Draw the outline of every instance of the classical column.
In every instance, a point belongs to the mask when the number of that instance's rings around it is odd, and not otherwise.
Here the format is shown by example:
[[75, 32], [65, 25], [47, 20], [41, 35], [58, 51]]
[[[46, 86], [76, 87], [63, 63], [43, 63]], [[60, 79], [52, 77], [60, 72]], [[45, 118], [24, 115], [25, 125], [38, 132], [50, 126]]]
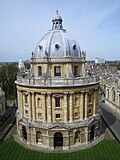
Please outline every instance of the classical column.
[[47, 92], [47, 97], [48, 95], [47, 100], [47, 121], [50, 122], [51, 122], [51, 106], [52, 108], [51, 104], [52, 106], [51, 101], [51, 93], [49, 92]]
[[83, 112], [84, 102], [83, 104], [84, 100], [84, 92], [81, 92], [80, 99], [80, 120], [83, 120]]
[[31, 99], [31, 94], [32, 93], [28, 92], [28, 106], [29, 110], [28, 111], [29, 117], [29, 121], [31, 121], [32, 117], [31, 112], [32, 114], [32, 110]]
[[46, 93], [45, 92], [41, 92], [42, 99], [41, 97], [42, 103], [42, 109], [43, 121], [46, 121], [47, 117], [46, 116], [46, 107], [45, 98], [46, 94], [45, 96]]
[[88, 107], [88, 94], [89, 93], [85, 92], [85, 119], [87, 119], [87, 115]]
[[22, 108], [21, 106], [22, 115], [25, 115], [25, 92], [22, 92]]
[[96, 109], [96, 91], [94, 91], [94, 95], [93, 98], [94, 96], [93, 101], [93, 115], [95, 115]]
[[70, 98], [69, 105], [70, 103], [69, 107], [70, 113], [69, 117], [70, 115], [69, 120], [71, 122], [73, 122], [73, 103], [74, 105], [73, 100], [74, 100], [73, 97], [74, 92], [70, 92]]
[[68, 93], [69, 92], [64, 92], [64, 122], [67, 122], [68, 121], [68, 117], [67, 113], [68, 109], [68, 95], [67, 97]]
[[33, 91], [32, 94], [32, 113], [33, 121], [35, 121], [36, 114], [36, 110], [35, 112], [36, 109], [35, 104], [35, 95]]

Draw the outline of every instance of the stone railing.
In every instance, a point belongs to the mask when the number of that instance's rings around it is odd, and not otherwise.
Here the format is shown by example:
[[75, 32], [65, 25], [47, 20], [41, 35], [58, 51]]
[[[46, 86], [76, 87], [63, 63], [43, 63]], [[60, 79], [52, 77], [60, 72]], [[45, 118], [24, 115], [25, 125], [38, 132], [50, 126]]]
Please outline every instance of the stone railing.
[[27, 77], [23, 78], [22, 76], [18, 76], [17, 79], [16, 83], [20, 83], [28, 85], [77, 85], [88, 84], [96, 82], [100, 81], [99, 80], [98, 76], [88, 77], [87, 76], [85, 77], [68, 78], [64, 77], [66, 78], [62, 77], [56, 77], [52, 78], [48, 77], [49, 78], [38, 77], [40, 78], [36, 77]]

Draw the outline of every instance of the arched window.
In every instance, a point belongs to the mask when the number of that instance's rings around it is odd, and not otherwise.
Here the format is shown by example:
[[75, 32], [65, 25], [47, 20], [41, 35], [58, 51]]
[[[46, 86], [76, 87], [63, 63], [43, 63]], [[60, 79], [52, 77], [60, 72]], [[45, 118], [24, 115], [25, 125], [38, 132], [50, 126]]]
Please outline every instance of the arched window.
[[107, 97], [109, 100], [109, 89], [107, 89]]
[[39, 131], [37, 131], [36, 134], [36, 143], [42, 142], [42, 133]]
[[29, 95], [25, 94], [25, 102], [27, 105], [28, 101], [28, 96]]
[[39, 49], [42, 50], [43, 50], [43, 46], [39, 45]]
[[42, 67], [40, 66], [38, 66], [38, 76], [42, 76]]
[[63, 146], [63, 134], [59, 132], [56, 132], [54, 135], [54, 148], [61, 147]]
[[80, 131], [76, 131], [75, 134], [75, 143], [80, 141]]
[[76, 48], [76, 45], [73, 45], [73, 50], [77, 49]]
[[22, 135], [25, 140], [27, 140], [27, 132], [25, 126], [23, 126], [22, 129]]
[[90, 94], [92, 93], [88, 94], [88, 103], [92, 103], [92, 94]]
[[115, 91], [113, 87], [112, 92], [112, 101], [115, 102]]
[[55, 44], [55, 48], [57, 51], [60, 47], [59, 44]]
[[60, 98], [59, 97], [55, 97], [55, 107], [60, 107]]
[[37, 107], [41, 107], [41, 99], [39, 97], [37, 100]]
[[78, 104], [78, 99], [79, 98], [75, 97], [75, 106], [79, 105]]

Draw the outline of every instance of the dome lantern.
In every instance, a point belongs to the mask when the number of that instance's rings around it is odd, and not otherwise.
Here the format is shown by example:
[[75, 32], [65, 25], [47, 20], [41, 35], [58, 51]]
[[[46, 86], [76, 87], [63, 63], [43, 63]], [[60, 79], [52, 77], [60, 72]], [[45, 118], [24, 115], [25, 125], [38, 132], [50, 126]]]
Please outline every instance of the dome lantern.
[[62, 25], [62, 18], [59, 14], [57, 9], [56, 11], [56, 15], [54, 16], [52, 21], [53, 23], [52, 29], [62, 29], [63, 28]]

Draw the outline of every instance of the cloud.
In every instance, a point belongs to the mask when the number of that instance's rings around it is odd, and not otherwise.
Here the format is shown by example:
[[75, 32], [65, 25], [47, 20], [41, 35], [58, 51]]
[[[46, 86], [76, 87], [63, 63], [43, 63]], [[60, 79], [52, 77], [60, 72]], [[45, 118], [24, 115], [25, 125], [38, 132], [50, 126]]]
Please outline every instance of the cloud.
[[106, 20], [112, 17], [112, 16], [116, 10], [120, 9], [120, 0], [119, 0], [115, 2], [113, 6], [112, 4], [109, 8], [105, 9], [102, 13], [101, 11], [100, 14], [95, 17], [93, 21], [95, 21], [92, 23], [96, 25], [94, 26], [97, 26], [102, 23]]

